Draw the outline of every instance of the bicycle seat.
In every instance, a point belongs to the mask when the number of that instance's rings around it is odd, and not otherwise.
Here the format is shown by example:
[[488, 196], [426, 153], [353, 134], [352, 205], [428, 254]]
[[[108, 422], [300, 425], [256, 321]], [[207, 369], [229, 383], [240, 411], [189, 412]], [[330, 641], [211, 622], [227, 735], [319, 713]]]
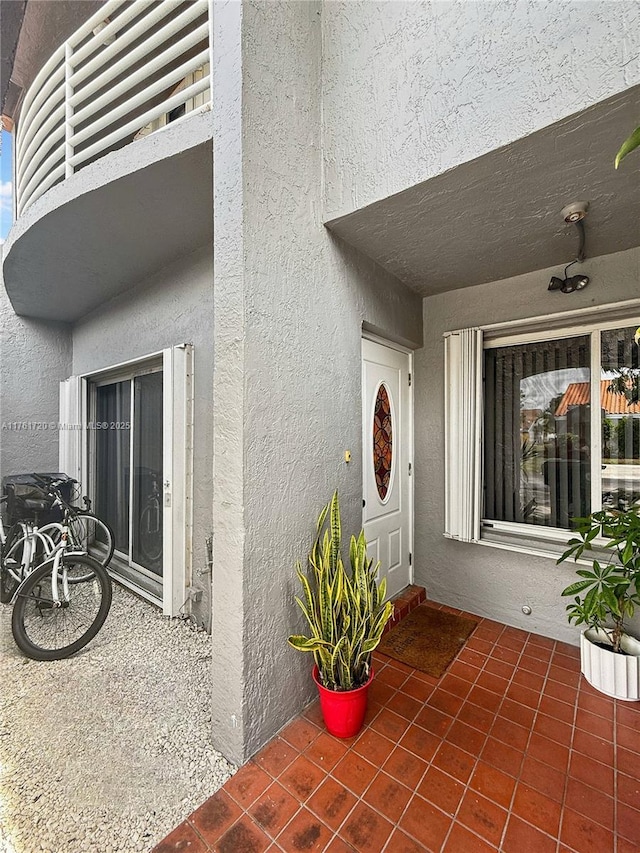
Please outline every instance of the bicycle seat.
[[24, 508], [36, 512], [43, 512], [51, 508], [51, 503], [46, 500], [28, 499], [24, 499], [22, 502]]

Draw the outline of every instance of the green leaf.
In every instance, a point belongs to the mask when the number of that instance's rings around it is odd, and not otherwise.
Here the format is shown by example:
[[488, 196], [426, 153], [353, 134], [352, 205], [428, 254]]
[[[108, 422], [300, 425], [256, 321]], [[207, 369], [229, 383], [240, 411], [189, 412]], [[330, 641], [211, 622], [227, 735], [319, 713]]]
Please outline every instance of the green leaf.
[[614, 165], [615, 169], [617, 169], [621, 161], [630, 153], [640, 145], [640, 126], [633, 131], [633, 132], [623, 143], [615, 158]]
[[317, 633], [317, 627], [311, 615], [308, 611], [305, 605], [297, 595], [295, 599], [298, 604], [308, 623], [311, 630], [314, 634]]
[[314, 609], [313, 598], [309, 581], [305, 574], [303, 572], [300, 563], [297, 563], [296, 568], [297, 574], [303, 589], [307, 609], [310, 613], [314, 613]]
[[332, 645], [319, 638], [308, 638], [301, 635], [291, 635], [287, 641], [292, 647], [300, 651], [314, 651]]
[[575, 582], [563, 590], [561, 594], [563, 596], [568, 596], [573, 595], [576, 593], [581, 592], [593, 586], [593, 582], [589, 580], [584, 580]]
[[327, 504], [323, 509], [320, 514], [317, 523], [317, 534], [318, 538], [323, 526], [328, 512], [331, 504]]
[[331, 515], [330, 519], [331, 537], [331, 557], [330, 566], [332, 571], [335, 570], [340, 549], [341, 541], [341, 526], [338, 493], [337, 489], [332, 496], [331, 505]]

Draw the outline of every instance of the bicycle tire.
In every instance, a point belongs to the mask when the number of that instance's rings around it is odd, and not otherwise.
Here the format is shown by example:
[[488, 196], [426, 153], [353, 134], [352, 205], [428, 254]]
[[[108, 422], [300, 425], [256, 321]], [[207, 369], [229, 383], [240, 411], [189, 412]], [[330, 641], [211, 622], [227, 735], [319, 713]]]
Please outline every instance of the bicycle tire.
[[[69, 542], [71, 546], [85, 552], [91, 557], [96, 560], [105, 568], [112, 559], [115, 548], [115, 537], [112, 529], [109, 524], [87, 510], [72, 514], [68, 519], [69, 535]], [[104, 538], [104, 549], [92, 547], [96, 539], [96, 533], [99, 530]]]
[[157, 530], [152, 530], [150, 525], [147, 520], [152, 517], [152, 512], [157, 514], [161, 522], [160, 510], [159, 506], [146, 505], [140, 517], [140, 521], [138, 527], [138, 545], [143, 556], [151, 562], [155, 562], [159, 560], [163, 552], [163, 542], [162, 527], [160, 522]]
[[2, 558], [0, 565], [0, 603], [9, 603], [13, 596], [20, 582], [14, 575], [18, 574], [22, 579], [24, 572], [23, 562], [24, 542], [28, 532], [25, 523], [17, 522], [11, 528], [3, 549]]
[[[43, 564], [31, 572], [18, 591], [12, 614], [12, 631], [16, 644], [27, 657], [40, 661], [47, 661], [63, 659], [75, 654], [93, 639], [104, 623], [110, 608], [112, 597], [112, 587], [110, 578], [105, 568], [99, 563], [86, 555], [67, 555], [62, 556], [56, 579], [59, 597], [63, 598], [63, 578], [70, 580], [68, 584], [69, 600], [56, 607], [52, 593], [53, 565], [51, 561]], [[88, 578], [81, 582], [72, 582], [71, 576]]]

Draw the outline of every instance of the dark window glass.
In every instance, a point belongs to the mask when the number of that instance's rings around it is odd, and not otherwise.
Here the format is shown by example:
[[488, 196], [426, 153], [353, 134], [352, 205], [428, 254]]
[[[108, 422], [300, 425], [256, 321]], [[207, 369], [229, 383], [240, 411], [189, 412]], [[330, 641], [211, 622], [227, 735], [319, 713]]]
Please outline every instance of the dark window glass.
[[485, 350], [484, 517], [488, 519], [563, 528], [571, 528], [570, 519], [590, 513], [590, 337], [586, 336], [490, 349]]

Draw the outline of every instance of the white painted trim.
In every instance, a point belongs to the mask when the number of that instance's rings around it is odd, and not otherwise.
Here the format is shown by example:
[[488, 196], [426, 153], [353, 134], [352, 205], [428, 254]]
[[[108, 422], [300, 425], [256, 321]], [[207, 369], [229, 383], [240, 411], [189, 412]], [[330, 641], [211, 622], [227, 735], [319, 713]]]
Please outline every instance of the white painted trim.
[[511, 534], [515, 536], [525, 535], [530, 538], [551, 539], [559, 541], [566, 541], [567, 536], [571, 535], [571, 531], [563, 528], [554, 527], [529, 524], [521, 524], [514, 522], [501, 521], [483, 518], [481, 524], [481, 529], [492, 529], [499, 533]]
[[193, 347], [189, 344], [165, 349], [163, 353], [163, 522], [163, 611], [166, 615], [175, 616], [182, 612], [187, 602], [187, 587], [191, 584], [192, 570], [192, 512], [193, 496], [192, 487], [193, 433]]
[[[163, 614], [168, 615], [173, 615], [174, 609], [174, 597], [172, 588], [174, 581], [174, 505], [173, 486], [174, 482], [173, 457], [174, 437], [173, 433], [174, 417], [173, 405], [174, 387], [174, 367], [173, 348], [167, 348], [163, 354], [163, 477], [162, 490], [163, 546]], [[176, 494], [175, 501], [179, 500]]]
[[[584, 324], [595, 328], [598, 323], [589, 323], [588, 317], [596, 317], [606, 312], [619, 312], [620, 316], [607, 321], [603, 327], [615, 328], [627, 309], [640, 310], [640, 297], [617, 302], [587, 307], [566, 311], [539, 315], [511, 321], [503, 321], [496, 323], [481, 325], [477, 327], [485, 333], [492, 331], [513, 329], [536, 325], [553, 323], [558, 320], [584, 318]], [[443, 333], [443, 338], [455, 334], [461, 330], [451, 330]]]
[[362, 339], [368, 340], [386, 347], [409, 355], [413, 358], [414, 350], [396, 342], [392, 341], [374, 333], [363, 329], [361, 335]]
[[[556, 340], [577, 335], [589, 336], [590, 342], [590, 393], [592, 401], [600, 399], [601, 365], [601, 332], [622, 327], [630, 327], [640, 324], [640, 315], [631, 318], [623, 316], [598, 322], [585, 321], [584, 325], [523, 334], [515, 334], [485, 342], [484, 349], [489, 349], [501, 346], [516, 346], [522, 343], [549, 340]], [[525, 536], [530, 539], [552, 539], [565, 543], [572, 532], [561, 528], [555, 528], [506, 522], [483, 518], [479, 538], [482, 544], [525, 553], [544, 554], [548, 553], [517, 545], [517, 536]], [[590, 496], [592, 512], [602, 508], [602, 466], [592, 460], [602, 459], [602, 435], [599, 406], [591, 405], [590, 412], [591, 478]], [[482, 538], [482, 529], [485, 527], [513, 536], [513, 543], [496, 543]], [[446, 333], [445, 338], [445, 349], [452, 336], [456, 333]], [[640, 300], [627, 300], [637, 306]], [[457, 538], [445, 533], [446, 538]]]
[[[597, 328], [591, 333], [590, 340], [590, 396], [591, 400], [590, 411], [590, 458], [591, 510], [602, 509], [602, 428], [600, 403], [601, 395], [600, 391], [601, 375], [601, 330]], [[596, 464], [594, 460], [600, 460]]]
[[[89, 484], [90, 480], [89, 474], [90, 458], [90, 439], [87, 434], [87, 430], [83, 429], [81, 433], [82, 437], [81, 442], [81, 480], [83, 495], [88, 495]], [[88, 415], [89, 411], [88, 386], [87, 380], [80, 376], [81, 388], [81, 421], [83, 425], [88, 423], [89, 418]]]
[[[160, 359], [163, 355], [165, 351], [161, 350], [152, 353], [102, 368], [80, 374], [84, 379], [95, 379], [95, 377], [99, 377], [103, 374], [107, 375], [143, 362], [151, 361], [154, 359]], [[187, 344], [182, 345], [187, 347]]]
[[640, 314], [630, 317], [622, 316], [614, 320], [609, 320], [599, 323], [586, 321], [582, 324], [528, 333], [518, 333], [503, 336], [499, 338], [493, 338], [485, 342], [484, 349], [490, 349], [505, 346], [515, 346], [520, 344], [563, 339], [583, 335], [590, 335], [594, 332], [599, 332], [620, 327], [621, 325], [628, 326], [640, 324]]
[[114, 582], [130, 590], [140, 597], [158, 607], [162, 607], [162, 600], [155, 596], [149, 592], [110, 568], [107, 569]]
[[59, 470], [76, 480], [82, 485], [82, 447], [84, 435], [82, 416], [82, 397], [83, 384], [82, 379], [75, 374], [60, 383], [58, 440], [59, 444]]
[[534, 548], [523, 546], [514, 541], [514, 543], [501, 543], [484, 539], [481, 539], [473, 543], [503, 550], [525, 554], [531, 556], [548, 558], [556, 562], [561, 554], [543, 550], [538, 550]]
[[482, 333], [478, 328], [463, 329], [445, 338], [445, 431], [445, 534], [465, 542], [479, 541], [480, 536], [480, 518], [482, 502], [482, 367]]

